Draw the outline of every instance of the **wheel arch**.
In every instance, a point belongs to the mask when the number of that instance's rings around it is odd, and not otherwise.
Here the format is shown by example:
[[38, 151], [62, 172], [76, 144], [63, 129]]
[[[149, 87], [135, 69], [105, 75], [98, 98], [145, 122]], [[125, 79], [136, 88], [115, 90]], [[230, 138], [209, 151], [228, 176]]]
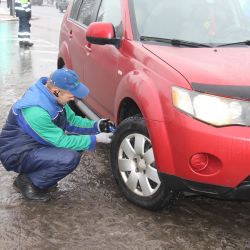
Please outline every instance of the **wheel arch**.
[[[140, 112], [145, 119], [150, 119], [163, 121], [164, 119], [160, 97], [156, 84], [144, 73], [139, 71], [133, 71], [124, 76], [120, 82], [116, 93], [115, 102], [115, 118], [118, 124], [121, 120], [119, 119], [130, 117], [126, 114], [130, 113], [135, 114], [140, 111]], [[135, 111], [125, 112], [125, 107], [130, 108], [135, 108]]]
[[[157, 167], [160, 171], [168, 173], [175, 173], [175, 168], [174, 170], [170, 141], [167, 129], [165, 117], [163, 111], [161, 100], [162, 97], [156, 84], [146, 75], [142, 72], [132, 72], [125, 76], [122, 80], [119, 85], [115, 101], [115, 108], [116, 112], [115, 114], [115, 118], [118, 124], [124, 119], [138, 114], [144, 118], [152, 144], [154, 149], [154, 153]], [[168, 164], [166, 167], [166, 161]]]
[[63, 42], [60, 47], [59, 53], [57, 61], [57, 67], [58, 69], [63, 67], [66, 66], [66, 67], [71, 69], [72, 67], [72, 63], [70, 57], [69, 49], [67, 43], [65, 42]]
[[120, 104], [118, 114], [118, 123], [119, 123], [125, 119], [130, 117], [133, 116], [142, 116], [141, 110], [140, 109], [137, 104], [132, 98], [127, 97], [123, 99]]

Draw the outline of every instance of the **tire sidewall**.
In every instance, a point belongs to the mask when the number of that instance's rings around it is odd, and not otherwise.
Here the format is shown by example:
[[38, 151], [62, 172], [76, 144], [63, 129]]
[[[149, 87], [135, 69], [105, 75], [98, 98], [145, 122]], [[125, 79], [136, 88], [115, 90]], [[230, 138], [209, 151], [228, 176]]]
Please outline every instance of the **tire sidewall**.
[[116, 131], [112, 140], [111, 147], [110, 155], [112, 171], [116, 181], [120, 189], [127, 199], [137, 205], [147, 209], [154, 210], [158, 210], [162, 208], [173, 199], [173, 192], [166, 187], [166, 179], [161, 177], [159, 173], [159, 177], [161, 181], [160, 187], [158, 189], [152, 196], [147, 197], [143, 197], [136, 194], [131, 191], [126, 185], [120, 173], [118, 163], [118, 159], [119, 149], [121, 144], [125, 137], [131, 134], [138, 133], [143, 135], [149, 138], [148, 131], [144, 119], [141, 117], [134, 116], [126, 119], [122, 121]]

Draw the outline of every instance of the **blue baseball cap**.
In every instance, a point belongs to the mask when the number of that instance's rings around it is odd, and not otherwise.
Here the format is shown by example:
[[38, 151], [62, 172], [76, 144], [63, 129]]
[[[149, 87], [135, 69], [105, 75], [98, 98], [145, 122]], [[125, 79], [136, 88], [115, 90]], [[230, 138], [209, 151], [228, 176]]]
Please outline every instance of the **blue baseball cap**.
[[70, 92], [76, 97], [80, 99], [84, 98], [85, 97], [89, 94], [89, 90], [84, 84], [79, 81], [79, 77], [76, 72], [65, 67], [64, 68], [58, 69], [51, 74], [50, 79], [53, 84], [58, 87], [62, 89], [66, 90]]

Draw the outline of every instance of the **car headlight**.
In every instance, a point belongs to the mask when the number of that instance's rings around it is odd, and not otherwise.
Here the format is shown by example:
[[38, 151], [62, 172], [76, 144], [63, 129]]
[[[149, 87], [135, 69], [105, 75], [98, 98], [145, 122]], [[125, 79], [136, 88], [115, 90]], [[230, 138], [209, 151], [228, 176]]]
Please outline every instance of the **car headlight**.
[[247, 126], [250, 125], [250, 102], [234, 99], [211, 95], [198, 92], [174, 86], [172, 89], [172, 93], [173, 105], [177, 108], [194, 117], [195, 118], [207, 123], [217, 126], [238, 125], [243, 125]]

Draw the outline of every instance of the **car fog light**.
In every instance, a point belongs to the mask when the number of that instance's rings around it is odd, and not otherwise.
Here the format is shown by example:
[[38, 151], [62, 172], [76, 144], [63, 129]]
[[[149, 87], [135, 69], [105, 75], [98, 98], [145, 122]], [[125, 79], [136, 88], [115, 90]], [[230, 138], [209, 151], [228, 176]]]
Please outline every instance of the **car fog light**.
[[205, 153], [198, 153], [194, 155], [193, 155], [190, 160], [190, 164], [192, 169], [196, 172], [199, 172], [203, 170], [207, 167], [208, 163], [208, 155]]

